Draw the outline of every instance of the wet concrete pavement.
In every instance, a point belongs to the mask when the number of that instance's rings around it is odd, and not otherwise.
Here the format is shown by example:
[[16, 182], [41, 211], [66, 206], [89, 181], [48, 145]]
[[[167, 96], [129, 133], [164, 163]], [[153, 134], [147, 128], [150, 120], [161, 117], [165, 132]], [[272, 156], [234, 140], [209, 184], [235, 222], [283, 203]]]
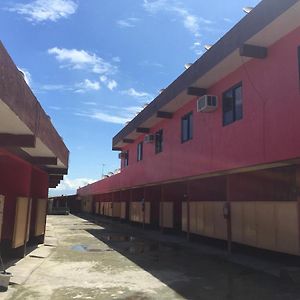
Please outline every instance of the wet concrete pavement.
[[116, 222], [109, 222], [100, 219], [95, 223], [85, 219], [70, 215], [71, 216], [48, 216], [47, 223], [47, 236], [45, 244], [15, 266], [10, 269], [14, 275], [11, 281], [16, 283], [10, 287], [8, 292], [0, 294], [0, 299], [22, 300], [31, 299], [149, 299], [291, 299], [300, 299], [300, 286], [292, 282], [229, 261], [220, 256], [200, 251], [195, 247], [188, 247], [178, 239], [178, 244], [175, 237], [170, 243], [170, 238], [158, 232], [152, 234], [134, 227]]

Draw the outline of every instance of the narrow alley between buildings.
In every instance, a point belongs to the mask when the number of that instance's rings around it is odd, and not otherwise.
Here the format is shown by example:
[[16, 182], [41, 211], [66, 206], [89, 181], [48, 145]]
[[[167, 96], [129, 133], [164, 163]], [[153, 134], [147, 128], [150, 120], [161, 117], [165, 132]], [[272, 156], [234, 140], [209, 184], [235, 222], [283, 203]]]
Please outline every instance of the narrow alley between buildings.
[[48, 216], [45, 244], [40, 246], [30, 253], [22, 260], [7, 269], [14, 274], [8, 292], [0, 294], [0, 298], [15, 300], [40, 299], [172, 299], [300, 299], [300, 287], [290, 280], [284, 280], [277, 275], [275, 270], [281, 266], [270, 263], [263, 271], [257, 269], [263, 263], [253, 257], [247, 262], [251, 267], [246, 267], [247, 259], [238, 255], [234, 256], [237, 262], [227, 258], [220, 247], [212, 247], [207, 244], [195, 242], [187, 243], [182, 237], [149, 231], [145, 231], [141, 228], [122, 223], [101, 218], [87, 218], [70, 215], [68, 216]]

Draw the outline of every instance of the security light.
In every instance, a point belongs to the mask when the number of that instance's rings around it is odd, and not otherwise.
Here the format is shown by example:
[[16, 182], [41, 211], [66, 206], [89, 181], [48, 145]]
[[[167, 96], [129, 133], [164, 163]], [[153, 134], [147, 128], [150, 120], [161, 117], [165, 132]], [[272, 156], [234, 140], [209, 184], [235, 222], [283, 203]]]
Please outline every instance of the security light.
[[253, 7], [244, 7], [243, 10], [246, 14], [250, 13], [253, 9]]
[[209, 50], [212, 46], [211, 44], [207, 44], [204, 46], [205, 50]]
[[184, 66], [184, 67], [186, 70], [190, 68], [192, 65], [192, 63], [186, 63]]

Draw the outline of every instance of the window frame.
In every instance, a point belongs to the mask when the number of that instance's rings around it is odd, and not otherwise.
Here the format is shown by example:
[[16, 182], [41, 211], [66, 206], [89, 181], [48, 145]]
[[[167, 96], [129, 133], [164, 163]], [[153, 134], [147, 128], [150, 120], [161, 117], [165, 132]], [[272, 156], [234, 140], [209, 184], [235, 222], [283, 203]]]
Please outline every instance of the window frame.
[[[227, 89], [222, 95], [222, 121], [223, 127], [227, 126], [238, 121], [242, 120], [244, 116], [243, 107], [243, 85], [242, 81]], [[225, 103], [226, 96], [230, 91], [232, 94], [232, 121], [226, 121], [225, 114], [226, 113], [231, 112], [229, 111], [225, 111]], [[237, 111], [238, 105], [237, 107], [237, 102], [236, 91], [240, 88], [241, 90], [241, 103], [240, 105], [241, 109], [240, 116], [237, 116]], [[227, 103], [226, 103], [227, 106], [229, 104]]]
[[141, 142], [137, 144], [137, 160], [138, 162], [143, 160], [143, 143], [141, 140]]
[[159, 153], [163, 152], [163, 129], [161, 129], [155, 132], [155, 154], [159, 154]]
[[[190, 112], [184, 115], [181, 119], [181, 143], [184, 143], [189, 141], [193, 139], [193, 111]], [[184, 128], [184, 122], [187, 121], [186, 137], [185, 139]]]
[[126, 150], [125, 153], [126, 153], [126, 157], [124, 158], [123, 165], [124, 169], [126, 167], [128, 167], [129, 163], [129, 150]]

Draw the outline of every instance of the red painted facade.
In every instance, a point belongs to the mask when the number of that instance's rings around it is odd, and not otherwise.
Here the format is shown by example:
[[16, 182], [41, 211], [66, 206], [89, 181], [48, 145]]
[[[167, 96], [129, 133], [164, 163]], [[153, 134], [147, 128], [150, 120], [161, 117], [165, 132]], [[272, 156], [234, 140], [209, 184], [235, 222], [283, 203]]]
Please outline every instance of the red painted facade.
[[[87, 186], [77, 191], [81, 195], [105, 193], [112, 191], [195, 176], [216, 173], [295, 159], [300, 157], [300, 116], [299, 66], [297, 50], [300, 44], [300, 26], [268, 48], [268, 56], [264, 59], [252, 59], [246, 62], [240, 67], [212, 86], [207, 90], [207, 94], [217, 95], [219, 100], [218, 110], [212, 113], [197, 113], [196, 108], [196, 101], [197, 97], [174, 113], [173, 118], [164, 120], [151, 129], [150, 133], [155, 133], [158, 129], [163, 129], [163, 152], [155, 154], [154, 144], [143, 144], [143, 161], [137, 161], [137, 144], [144, 140], [144, 134], [121, 150], [129, 150], [129, 166], [122, 168], [121, 173]], [[222, 94], [227, 90], [240, 82], [242, 83], [243, 103], [243, 119], [226, 126], [222, 125]], [[181, 118], [188, 112], [193, 112], [193, 139], [181, 144]]]
[[40, 198], [44, 199], [48, 197], [48, 187], [49, 183], [48, 178], [48, 174], [17, 157], [12, 155], [4, 150], [0, 150], [0, 163], [1, 167], [0, 178], [0, 188], [1, 194], [5, 196], [4, 209], [2, 233], [2, 241], [6, 240], [8, 241], [12, 240], [15, 220], [16, 201], [17, 197], [27, 197], [32, 198], [32, 220], [34, 226], [35, 215], [34, 214], [36, 206], [36, 200]]

